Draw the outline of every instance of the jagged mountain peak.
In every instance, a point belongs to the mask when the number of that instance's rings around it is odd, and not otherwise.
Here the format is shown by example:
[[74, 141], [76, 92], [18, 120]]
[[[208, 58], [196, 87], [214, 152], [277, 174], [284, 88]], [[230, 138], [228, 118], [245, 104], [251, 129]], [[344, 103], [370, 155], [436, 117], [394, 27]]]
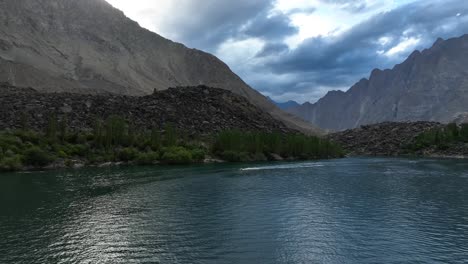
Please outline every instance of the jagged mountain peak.
[[463, 36], [446, 40], [438, 39], [431, 48], [421, 51], [414, 51], [403, 63], [396, 65], [393, 69], [381, 70], [377, 69], [373, 70], [369, 78], [360, 80], [345, 93], [339, 94], [331, 92], [314, 104], [297, 107], [289, 111], [325, 129], [336, 130], [341, 130], [358, 127], [362, 125], [390, 121], [427, 121], [450, 122], [456, 118], [461, 113], [468, 112], [468, 34]]

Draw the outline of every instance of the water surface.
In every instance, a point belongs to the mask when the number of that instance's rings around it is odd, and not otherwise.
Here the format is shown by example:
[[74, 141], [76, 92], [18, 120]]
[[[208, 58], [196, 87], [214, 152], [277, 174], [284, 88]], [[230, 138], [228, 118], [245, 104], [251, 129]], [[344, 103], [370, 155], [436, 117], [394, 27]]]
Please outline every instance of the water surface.
[[100, 169], [86, 169], [74, 171], [22, 173], [0, 175], [0, 263], [248, 263], [468, 263], [468, 160], [434, 160], [382, 159], [364, 158], [311, 162], [196, 166], [192, 167], [143, 167]]

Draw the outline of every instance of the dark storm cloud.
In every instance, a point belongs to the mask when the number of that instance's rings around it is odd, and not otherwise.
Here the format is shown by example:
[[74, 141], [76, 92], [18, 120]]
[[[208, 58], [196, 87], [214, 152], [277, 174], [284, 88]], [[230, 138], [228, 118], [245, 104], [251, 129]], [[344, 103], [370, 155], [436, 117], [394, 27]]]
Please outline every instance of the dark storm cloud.
[[165, 20], [163, 26], [167, 32], [172, 32], [169, 36], [179, 41], [184, 43], [188, 46], [213, 52], [223, 42], [238, 35], [239, 31], [243, 25], [254, 18], [259, 14], [263, 14], [272, 8], [273, 4], [271, 0], [258, 0], [254, 1], [248, 0], [224, 1], [214, 0], [208, 0], [198, 1], [186, 0], [180, 5], [180, 9]]
[[285, 37], [297, 33], [298, 29], [290, 24], [290, 20], [288, 16], [280, 13], [271, 13], [274, 3], [272, 0], [258, 0], [254, 1], [248, 0], [224, 1], [212, 0], [205, 0], [203, 1], [193, 1], [186, 5], [181, 10], [166, 22], [166, 27], [178, 29], [173, 34], [176, 39], [192, 47], [214, 52], [219, 45], [229, 39], [256, 38], [260, 38], [269, 41], [276, 41], [281, 40]]
[[289, 16], [282, 14], [269, 15], [268, 13], [262, 13], [255, 17], [255, 18], [248, 22], [245, 29], [242, 32], [250, 37], [255, 37], [262, 38], [266, 40], [280, 41], [282, 38], [298, 33], [298, 28], [291, 25], [291, 22]]
[[[455, 37], [468, 33], [468, 4], [463, 0], [422, 0], [401, 6], [388, 12], [378, 14], [344, 32], [331, 36], [323, 36], [307, 39], [296, 48], [290, 50], [284, 43], [285, 38], [295, 34], [298, 29], [291, 25], [290, 16], [294, 13], [313, 13], [319, 6], [306, 9], [294, 9], [284, 14], [272, 11], [275, 0], [242, 0], [232, 1], [206, 0], [202, 1], [180, 0], [189, 3], [184, 5], [165, 22], [167, 28], [172, 30], [175, 39], [184, 43], [191, 47], [202, 49], [211, 52], [217, 52], [220, 45], [230, 40], [241, 40], [251, 38], [263, 39], [266, 43], [262, 50], [249, 62], [249, 66], [230, 64], [231, 67], [256, 89], [272, 95], [279, 95], [289, 93], [310, 95], [309, 101], [314, 101], [328, 89], [349, 87], [363, 77], [368, 77], [373, 68], [387, 68], [403, 61], [414, 49], [429, 48], [438, 37], [446, 38]], [[323, 3], [333, 4], [352, 13], [366, 12], [375, 7], [362, 0], [319, 0]], [[417, 45], [388, 56], [384, 54], [399, 44], [409, 40], [418, 40]], [[309, 25], [312, 27], [321, 25]]]
[[[311, 88], [315, 85], [337, 86], [350, 85], [350, 80], [358, 80], [362, 77], [367, 77], [372, 69], [378, 67], [389, 67], [402, 61], [413, 50], [408, 50], [393, 56], [378, 55], [378, 51], [386, 51], [402, 42], [411, 38], [420, 39], [417, 48], [428, 47], [439, 37], [447, 38], [459, 36], [468, 32], [468, 5], [464, 4], [457, 0], [420, 2], [402, 6], [390, 12], [379, 14], [336, 37], [318, 37], [309, 39], [303, 42], [298, 48], [279, 56], [271, 62], [270, 69], [277, 74], [295, 73], [298, 77], [311, 75], [315, 77], [310, 80]], [[388, 41], [383, 45], [378, 41], [385, 37]]]
[[260, 52], [257, 53], [256, 57], [258, 58], [265, 57], [273, 55], [278, 55], [289, 50], [289, 48], [286, 44], [282, 43], [267, 43]]

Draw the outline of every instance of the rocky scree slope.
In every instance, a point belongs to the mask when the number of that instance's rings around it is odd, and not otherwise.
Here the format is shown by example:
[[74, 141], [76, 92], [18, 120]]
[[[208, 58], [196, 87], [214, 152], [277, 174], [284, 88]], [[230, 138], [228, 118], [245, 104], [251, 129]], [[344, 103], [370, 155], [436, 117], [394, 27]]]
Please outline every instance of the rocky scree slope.
[[269, 132], [276, 131], [284, 133], [295, 133], [299, 132], [289, 128], [279, 121], [249, 102], [243, 97], [222, 89], [210, 88], [205, 86], [172, 88], [162, 91], [156, 91], [150, 95], [140, 97], [119, 95], [94, 95], [63, 93], [42, 93], [29, 88], [20, 88], [5, 84], [0, 84], [0, 129], [20, 128], [25, 124], [30, 129], [39, 130], [45, 130], [50, 119], [55, 118], [62, 120], [66, 117], [68, 128], [75, 131], [84, 131], [93, 129], [96, 120], [105, 120], [110, 116], [115, 115], [126, 119], [137, 129], [155, 129], [163, 130], [167, 124], [171, 124], [181, 131], [188, 134], [210, 134], [229, 129], [238, 129], [246, 131], [260, 131]]
[[403, 122], [399, 123], [395, 122], [387, 122], [371, 125], [365, 125], [356, 129], [352, 129], [328, 135], [329, 139], [339, 144], [349, 155], [354, 156], [366, 155], [375, 156], [395, 156], [408, 154], [407, 146], [412, 143], [415, 138], [420, 134], [431, 129], [444, 127], [442, 124], [435, 122]]
[[446, 123], [456, 120], [466, 120], [468, 109], [468, 34], [464, 36], [447, 40], [438, 39], [432, 47], [421, 52], [415, 51], [406, 61], [390, 70], [374, 70], [369, 79], [363, 79], [353, 86], [347, 92], [335, 91], [331, 92], [314, 104], [307, 103], [288, 111], [322, 128], [337, 131], [388, 121], [396, 122], [419, 121], [432, 121]]
[[100, 93], [105, 92], [126, 95], [147, 95], [152, 93], [154, 89], [163, 90], [169, 87], [205, 85], [224, 89], [245, 97], [252, 103], [293, 128], [301, 129], [306, 132], [315, 132], [314, 128], [306, 122], [290, 114], [283, 112], [266, 98], [250, 87], [231, 71], [228, 66], [213, 55], [175, 43], [145, 29], [103, 0], [1, 0], [0, 5], [0, 80], [21, 87], [31, 87], [42, 92]]

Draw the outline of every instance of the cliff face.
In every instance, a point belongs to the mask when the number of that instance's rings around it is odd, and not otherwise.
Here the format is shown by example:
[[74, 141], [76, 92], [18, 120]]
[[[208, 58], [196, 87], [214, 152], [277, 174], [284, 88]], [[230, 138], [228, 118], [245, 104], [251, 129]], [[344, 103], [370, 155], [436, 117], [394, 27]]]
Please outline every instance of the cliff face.
[[468, 34], [459, 38], [445, 40], [439, 39], [431, 48], [421, 52], [415, 51], [406, 61], [390, 70], [374, 70], [369, 79], [363, 79], [346, 92], [331, 92], [314, 104], [306, 104], [287, 111], [301, 117], [324, 129], [341, 130], [358, 127], [362, 125], [378, 123], [386, 121], [400, 122], [405, 121], [434, 121], [446, 123], [465, 116], [468, 110]]
[[31, 87], [41, 92], [110, 93], [128, 95], [140, 95], [151, 94], [154, 89], [160, 90], [178, 86], [190, 86], [202, 84], [212, 87], [217, 87], [231, 91], [246, 98], [251, 102], [292, 127], [310, 130], [311, 126], [283, 112], [259, 93], [251, 88], [230, 70], [228, 66], [214, 56], [198, 50], [190, 49], [180, 44], [175, 43], [145, 29], [103, 0], [1, 0], [0, 5], [0, 81], [8, 82], [14, 86]]

